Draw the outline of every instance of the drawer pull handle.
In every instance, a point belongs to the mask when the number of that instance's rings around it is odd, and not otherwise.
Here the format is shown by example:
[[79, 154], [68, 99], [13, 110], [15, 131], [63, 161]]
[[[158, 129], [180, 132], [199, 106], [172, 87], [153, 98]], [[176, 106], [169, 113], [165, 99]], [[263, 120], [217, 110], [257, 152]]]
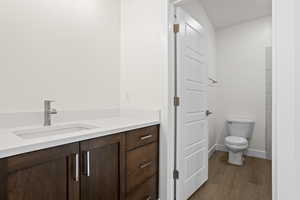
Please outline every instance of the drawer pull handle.
[[145, 140], [149, 139], [153, 137], [153, 135], [145, 135], [147, 136], [143, 136], [139, 139], [141, 140]]
[[148, 200], [152, 200], [152, 198], [153, 197], [149, 196], [145, 199]]
[[142, 169], [148, 167], [152, 164], [152, 161], [145, 163], [140, 165], [140, 169]]

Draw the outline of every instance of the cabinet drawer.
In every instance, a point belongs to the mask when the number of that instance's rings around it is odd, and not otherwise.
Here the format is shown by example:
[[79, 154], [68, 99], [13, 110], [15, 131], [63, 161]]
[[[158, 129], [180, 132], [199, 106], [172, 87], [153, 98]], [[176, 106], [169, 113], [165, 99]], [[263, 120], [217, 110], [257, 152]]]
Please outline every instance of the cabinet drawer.
[[156, 143], [152, 143], [136, 149], [127, 153], [127, 192], [129, 192], [136, 187], [155, 174], [157, 170], [157, 160], [158, 144]]
[[156, 200], [157, 198], [157, 176], [155, 175], [140, 186], [135, 190], [127, 195], [127, 196], [126, 200]]
[[158, 135], [158, 126], [150, 126], [152, 127], [148, 127], [131, 131], [127, 132], [126, 135], [126, 149], [129, 150], [133, 149], [140, 146], [151, 143], [152, 142], [157, 141]]

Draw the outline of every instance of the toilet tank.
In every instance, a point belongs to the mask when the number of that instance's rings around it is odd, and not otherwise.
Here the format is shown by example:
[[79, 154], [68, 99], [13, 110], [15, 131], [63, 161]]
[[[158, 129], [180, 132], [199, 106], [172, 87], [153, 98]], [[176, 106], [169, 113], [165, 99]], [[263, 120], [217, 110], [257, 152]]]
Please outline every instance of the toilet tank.
[[228, 134], [231, 136], [236, 136], [246, 138], [248, 139], [252, 137], [253, 133], [254, 126], [255, 124], [254, 120], [244, 119], [229, 119], [227, 120]]

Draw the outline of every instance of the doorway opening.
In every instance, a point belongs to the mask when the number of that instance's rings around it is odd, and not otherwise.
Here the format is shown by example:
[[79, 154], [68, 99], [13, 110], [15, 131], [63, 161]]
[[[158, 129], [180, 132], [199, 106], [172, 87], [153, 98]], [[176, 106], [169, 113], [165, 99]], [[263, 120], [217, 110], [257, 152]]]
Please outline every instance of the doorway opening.
[[175, 139], [175, 157], [174, 196], [179, 200], [196, 200], [225, 199], [232, 200], [247, 199], [272, 200], [272, 194], [272, 55], [272, 0], [261, 1], [259, 5], [256, 1], [241, 1], [235, 0], [226, 1], [212, 0], [175, 1], [174, 51], [175, 63], [174, 73], [175, 112]]

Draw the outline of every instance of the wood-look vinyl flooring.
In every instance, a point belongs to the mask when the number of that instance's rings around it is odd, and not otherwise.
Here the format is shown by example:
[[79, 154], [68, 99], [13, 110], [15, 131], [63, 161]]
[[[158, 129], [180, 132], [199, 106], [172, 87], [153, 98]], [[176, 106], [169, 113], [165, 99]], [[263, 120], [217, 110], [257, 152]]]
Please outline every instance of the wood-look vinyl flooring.
[[245, 165], [241, 167], [231, 165], [227, 163], [227, 153], [223, 152], [215, 152], [209, 161], [209, 180], [188, 200], [272, 200], [272, 182], [271, 161], [267, 160], [249, 157], [245, 157]]

